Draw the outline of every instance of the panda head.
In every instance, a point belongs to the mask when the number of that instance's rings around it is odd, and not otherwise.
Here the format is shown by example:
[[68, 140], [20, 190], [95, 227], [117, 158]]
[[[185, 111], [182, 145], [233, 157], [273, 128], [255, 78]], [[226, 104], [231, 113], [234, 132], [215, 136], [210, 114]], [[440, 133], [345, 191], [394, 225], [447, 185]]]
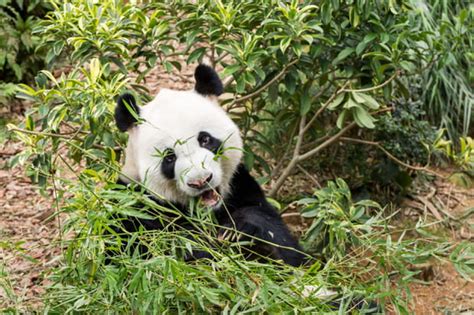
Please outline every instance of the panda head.
[[193, 90], [181, 91], [162, 89], [152, 101], [144, 106], [138, 107], [132, 94], [124, 94], [119, 97], [115, 113], [115, 117], [118, 128], [129, 133], [125, 162], [122, 172], [124, 181], [130, 178], [142, 183], [149, 189], [169, 201], [186, 205], [190, 199], [198, 197], [203, 205], [216, 208], [230, 191], [230, 182], [242, 156], [242, 140], [239, 134], [239, 129], [217, 102], [217, 96], [223, 92], [223, 86], [216, 72], [208, 66], [201, 64], [195, 70], [196, 85]]

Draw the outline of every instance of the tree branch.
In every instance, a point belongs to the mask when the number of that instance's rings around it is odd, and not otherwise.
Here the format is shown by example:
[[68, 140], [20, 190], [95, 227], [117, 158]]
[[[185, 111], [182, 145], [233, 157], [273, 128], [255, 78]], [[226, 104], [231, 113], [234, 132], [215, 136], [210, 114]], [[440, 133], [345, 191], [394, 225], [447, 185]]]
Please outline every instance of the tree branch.
[[387, 157], [396, 163], [406, 168], [417, 171], [423, 171], [437, 176], [442, 178], [446, 177], [430, 169], [426, 166], [421, 167], [419, 166], [414, 166], [406, 163], [400, 160], [393, 155], [388, 151], [378, 142], [371, 141], [346, 137], [341, 137], [340, 140], [343, 141], [358, 143], [375, 146], [387, 155]]
[[357, 89], [345, 89], [344, 92], [367, 92], [379, 89], [385, 86], [395, 79], [401, 72], [400, 70], [396, 70], [394, 74], [388, 79], [384, 82], [376, 86], [370, 87], [371, 88]]
[[270, 197], [274, 196], [278, 190], [282, 185], [284, 181], [289, 175], [290, 173], [297, 164], [298, 163], [299, 153], [300, 152], [304, 134], [304, 129], [306, 121], [306, 115], [302, 115], [299, 126], [299, 130], [296, 143], [295, 148], [293, 152], [293, 156], [289, 163], [277, 180], [275, 184], [272, 187], [269, 193]]
[[[322, 105], [304, 128], [304, 133], [308, 130], [321, 113], [326, 109], [337, 96], [344, 92], [345, 92], [345, 88], [349, 83], [351, 81], [347, 81], [340, 89], [331, 95], [331, 97], [327, 100], [323, 106]], [[315, 100], [321, 96], [324, 92], [327, 89], [322, 89], [314, 98]]]
[[[269, 192], [269, 196], [274, 197], [275, 195], [282, 186], [284, 182], [291, 173], [295, 167], [297, 167], [299, 162], [301, 162], [315, 155], [328, 146], [339, 140], [343, 135], [351, 129], [356, 126], [356, 122], [352, 122], [346, 126], [333, 136], [325, 136], [326, 140], [319, 145], [313, 149], [303, 154], [299, 153], [301, 149], [302, 139], [304, 135], [305, 130], [304, 120], [302, 116], [302, 120], [300, 122], [300, 129], [298, 135], [297, 143], [294, 152], [293, 157], [280, 176], [276, 179], [275, 183], [272, 187]], [[372, 113], [374, 115], [392, 110], [392, 108], [385, 108], [379, 110]]]
[[[84, 140], [82, 139], [77, 137], [78, 132], [79, 134], [80, 128], [78, 131], [69, 133], [52, 133], [35, 131], [18, 128], [14, 126], [11, 125], [7, 126], [7, 127], [9, 131], [18, 132], [32, 135], [50, 137], [65, 139], [69, 141], [73, 140], [82, 141]], [[105, 149], [106, 147], [99, 144], [93, 144], [93, 147], [100, 149]], [[123, 149], [120, 147], [109, 147], [114, 150], [118, 150]]]
[[234, 104], [239, 103], [248, 99], [250, 99], [258, 95], [268, 88], [270, 85], [277, 81], [283, 76], [285, 75], [288, 69], [299, 61], [298, 59], [295, 59], [284, 67], [278, 74], [265, 84], [261, 87], [255, 91], [251, 93], [234, 100], [230, 105], [232, 107]]
[[348, 125], [342, 129], [336, 134], [315, 148], [311, 150], [306, 153], [299, 156], [298, 158], [298, 162], [304, 161], [305, 160], [311, 157], [319, 152], [331, 144], [335, 142], [343, 135], [348, 131], [357, 125], [355, 124], [357, 123], [353, 122]]

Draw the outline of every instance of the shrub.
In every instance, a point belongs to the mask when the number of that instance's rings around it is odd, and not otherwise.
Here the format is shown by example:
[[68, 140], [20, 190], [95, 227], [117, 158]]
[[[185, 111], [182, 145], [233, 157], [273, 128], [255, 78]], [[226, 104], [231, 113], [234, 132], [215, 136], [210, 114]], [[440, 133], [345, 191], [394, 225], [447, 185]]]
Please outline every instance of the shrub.
[[370, 209], [381, 210], [380, 205], [370, 200], [361, 200], [353, 203], [350, 189], [342, 179], [338, 179], [334, 182], [328, 182], [327, 187], [314, 193], [314, 198], [306, 198], [298, 201], [305, 206], [300, 209], [302, 216], [306, 218], [312, 218], [312, 224], [305, 233], [302, 238], [306, 250], [317, 255], [321, 255], [325, 259], [341, 259], [347, 254], [348, 250], [351, 246], [359, 246], [361, 243], [361, 237], [371, 233], [373, 229], [381, 226], [380, 219], [380, 213], [375, 215], [369, 211]]
[[426, 114], [422, 108], [422, 101], [399, 99], [394, 102], [395, 111], [390, 115], [381, 117], [377, 125], [374, 138], [381, 143], [384, 148], [401, 160], [410, 163], [423, 165], [429, 163], [431, 147], [436, 138], [436, 129], [425, 119]]
[[[24, 87], [23, 97], [33, 98], [43, 104], [38, 124], [43, 131], [56, 133], [61, 124], [68, 124], [72, 131], [90, 132], [86, 142], [87, 147], [116, 145], [116, 134], [110, 123], [113, 97], [126, 88], [146, 89], [141, 86], [143, 77], [157, 63], [170, 71], [180, 70], [180, 64], [172, 60], [172, 55], [183, 54], [188, 56], [187, 63], [193, 63], [202, 59], [207, 52], [212, 63], [220, 68], [226, 83], [226, 91], [235, 96], [223, 101], [225, 107], [241, 125], [246, 144], [245, 162], [249, 167], [260, 166], [263, 182], [274, 180], [270, 194], [274, 195], [297, 165], [314, 157], [324, 148], [338, 140], [341, 135], [356, 127], [369, 129], [374, 128], [377, 116], [387, 112], [388, 108], [380, 106], [400, 93], [401, 80], [394, 80], [423, 65], [430, 47], [411, 44], [429, 39], [426, 33], [418, 34], [414, 29], [418, 16], [412, 9], [408, 0], [398, 6], [388, 3], [363, 2], [351, 3], [324, 1], [317, 6], [295, 1], [286, 3], [262, 1], [217, 2], [201, 1], [199, 5], [177, 2], [166, 4], [150, 4], [140, 8], [131, 4], [117, 5], [110, 0], [100, 4], [89, 1], [58, 2], [37, 31], [45, 35], [49, 61], [65, 52], [78, 67], [87, 69], [92, 60], [97, 60], [91, 72], [98, 83], [90, 86], [68, 76], [70, 85], [81, 85], [81, 93], [90, 94], [86, 103], [89, 109], [85, 111], [79, 106], [66, 106], [67, 102], [75, 102], [76, 98], [62, 97], [65, 87], [62, 79], [56, 79], [44, 72], [36, 89]], [[138, 76], [124, 84], [124, 74], [139, 71]], [[98, 99], [92, 91], [101, 84], [107, 86]], [[272, 170], [268, 160], [281, 161]], [[81, 155], [71, 147], [71, 151], [79, 162]], [[42, 99], [42, 94], [50, 94], [50, 98]], [[118, 89], [110, 89], [109, 81]], [[107, 104], [98, 102], [107, 97]], [[405, 14], [393, 14], [399, 10]], [[92, 110], [93, 103], [98, 107]]]
[[474, 73], [471, 65], [473, 61], [473, 43], [469, 35], [470, 31], [468, 25], [472, 25], [474, 16], [469, 1], [459, 0], [445, 2], [434, 0], [420, 2], [419, 10], [421, 30], [431, 33], [429, 37], [433, 51], [429, 60], [426, 65], [426, 70], [421, 75], [423, 89], [421, 99], [429, 121], [439, 127], [446, 128], [449, 139], [456, 142], [460, 136], [471, 134], [473, 130], [474, 94], [472, 88]]
[[[2, 27], [0, 30], [0, 82], [31, 82], [38, 71], [44, 67], [44, 52], [37, 49], [41, 41], [40, 36], [33, 34], [33, 30], [50, 6], [43, 1], [35, 0], [30, 1], [8, 0], [0, 2], [0, 23]], [[10, 97], [9, 90], [12, 88], [7, 84], [2, 83], [0, 86], [0, 93], [3, 94], [0, 103], [4, 104], [6, 101], [3, 97]]]
[[461, 137], [459, 140], [459, 146], [453, 145], [453, 141], [446, 140], [444, 136], [445, 132], [442, 129], [434, 142], [434, 152], [440, 154], [443, 158], [457, 167], [454, 172], [450, 175], [449, 179], [460, 186], [467, 188], [474, 186], [474, 140], [470, 137]]
[[[433, 32], [420, 32], [420, 16], [409, 1], [320, 1], [317, 6], [308, 1], [200, 1], [193, 3], [182, 1], [136, 4], [118, 1], [69, 0], [52, 2], [54, 9], [36, 30], [44, 36], [48, 63], [63, 55], [72, 63], [72, 71], [57, 77], [44, 70], [38, 75], [34, 86], [21, 85], [20, 97], [33, 101], [33, 106], [20, 126], [9, 126], [27, 146], [14, 160], [13, 164], [27, 162], [29, 175], [45, 188], [53, 186], [56, 198], [67, 203], [57, 212], [66, 211], [70, 217], [64, 227], [73, 239], [63, 240], [66, 247], [65, 259], [55, 271], [47, 305], [53, 312], [139, 312], [143, 310], [182, 312], [280, 312], [284, 311], [323, 312], [328, 310], [328, 304], [315, 294], [307, 297], [302, 294], [307, 286], [337, 289], [338, 299], [343, 301], [340, 312], [350, 307], [345, 302], [356, 295], [391, 302], [400, 312], [407, 311], [401, 291], [413, 276], [403, 265], [427, 258], [434, 252], [446, 253], [447, 249], [438, 243], [424, 244], [422, 240], [392, 242], [386, 228], [370, 232], [371, 223], [364, 212], [375, 203], [352, 202], [346, 186], [340, 182], [317, 194], [313, 204], [324, 209], [321, 213], [309, 213], [316, 218], [312, 232], [308, 232], [308, 247], [318, 248], [328, 242], [312, 238], [316, 229], [324, 230], [337, 242], [324, 253], [329, 262], [323, 266], [317, 262], [306, 271], [284, 266], [245, 261], [237, 249], [221, 252], [208, 248], [218, 258], [216, 262], [186, 264], [178, 257], [189, 247], [180, 234], [155, 232], [151, 234], [137, 233], [129, 236], [144, 242], [153, 249], [154, 258], [143, 261], [133, 254], [122, 257], [118, 265], [105, 265], [104, 252], [117, 242], [101, 233], [114, 223], [114, 214], [145, 215], [133, 207], [139, 197], [127, 191], [110, 193], [119, 173], [119, 165], [126, 136], [118, 132], [113, 123], [114, 98], [123, 91], [133, 88], [143, 102], [149, 99], [143, 78], [156, 66], [178, 73], [182, 65], [173, 57], [185, 55], [187, 64], [195, 64], [206, 56], [214, 66], [220, 69], [228, 96], [222, 104], [241, 126], [246, 144], [245, 163], [261, 172], [261, 181], [271, 184], [270, 194], [274, 195], [297, 166], [312, 159], [349, 132], [365, 135], [380, 124], [381, 116], [392, 110], [387, 104], [405, 94], [406, 75], [416, 75], [429, 63]], [[359, 241], [363, 252], [373, 252], [375, 261], [381, 261], [381, 269], [371, 264], [368, 268], [358, 265], [360, 259], [348, 252], [352, 241]], [[392, 290], [390, 279], [392, 269], [400, 275], [401, 288]], [[73, 181], [62, 176], [64, 166], [76, 176]], [[195, 236], [197, 245], [205, 243], [206, 233]], [[361, 237], [358, 225], [367, 228], [368, 235]], [[376, 274], [371, 281], [357, 274]], [[212, 225], [212, 220], [206, 218], [201, 224]]]

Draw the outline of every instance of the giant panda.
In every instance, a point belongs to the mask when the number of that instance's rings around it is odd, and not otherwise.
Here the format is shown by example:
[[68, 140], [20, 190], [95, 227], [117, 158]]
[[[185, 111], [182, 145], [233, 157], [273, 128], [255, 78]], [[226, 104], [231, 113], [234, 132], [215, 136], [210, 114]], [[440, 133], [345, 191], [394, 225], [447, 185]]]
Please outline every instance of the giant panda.
[[[223, 91], [223, 84], [214, 69], [207, 65], [201, 64], [195, 70], [195, 85], [192, 90], [182, 91], [166, 89], [161, 89], [154, 99], [146, 105], [139, 107], [134, 97], [128, 93], [121, 95], [118, 99], [115, 111], [115, 120], [119, 130], [128, 133], [128, 141], [125, 151], [125, 160], [118, 184], [126, 185], [134, 181], [140, 183], [156, 194], [153, 198], [156, 203], [165, 206], [170, 204], [184, 213], [188, 213], [187, 205], [193, 199], [212, 210], [221, 228], [218, 232], [218, 238], [225, 237], [230, 228], [255, 238], [251, 250], [261, 255], [295, 266], [302, 265], [306, 260], [297, 241], [292, 235], [276, 210], [266, 199], [262, 189], [242, 163], [243, 143], [237, 126], [219, 105], [217, 98]], [[125, 229], [130, 232], [136, 231], [139, 227], [151, 230], [163, 228], [158, 220], [145, 220], [131, 217], [121, 221]], [[207, 253], [199, 253], [193, 258], [208, 257]]]

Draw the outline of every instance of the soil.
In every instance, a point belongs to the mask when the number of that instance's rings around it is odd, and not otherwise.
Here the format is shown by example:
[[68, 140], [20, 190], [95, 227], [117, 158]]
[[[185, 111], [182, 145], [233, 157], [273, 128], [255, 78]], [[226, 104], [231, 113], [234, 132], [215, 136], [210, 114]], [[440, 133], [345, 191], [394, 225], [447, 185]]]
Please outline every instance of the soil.
[[[41, 306], [41, 297], [49, 283], [46, 279], [51, 268], [61, 259], [60, 230], [62, 218], [53, 215], [56, 210], [52, 191], [40, 192], [25, 174], [25, 168], [19, 167], [12, 169], [8, 168], [8, 160], [23, 149], [22, 144], [9, 140], [3, 142], [0, 133], [0, 309], [9, 308], [24, 312], [30, 312]], [[411, 294], [413, 298], [412, 312], [416, 314], [474, 314], [474, 282], [462, 278], [452, 264], [433, 261], [425, 265], [420, 281], [411, 285]], [[428, 186], [422, 186], [407, 200], [402, 212], [407, 220], [415, 220], [420, 216], [429, 216], [435, 219], [439, 217], [443, 220], [447, 217], [458, 218], [470, 207], [474, 207], [474, 190], [460, 189], [445, 179], [438, 178]], [[183, 89], [192, 87], [192, 71], [186, 71], [178, 79], [163, 72], [156, 72], [147, 78], [147, 85], [152, 93], [156, 93], [160, 86]], [[470, 221], [449, 225], [452, 242], [468, 241], [472, 242], [474, 239], [472, 215]], [[284, 218], [296, 234], [300, 234], [307, 225], [298, 215], [295, 204], [290, 204], [284, 214]], [[308, 174], [299, 174], [290, 179], [293, 183], [287, 187], [309, 187], [314, 187], [314, 179]], [[20, 114], [8, 112], [8, 121], [18, 121], [22, 118]]]

